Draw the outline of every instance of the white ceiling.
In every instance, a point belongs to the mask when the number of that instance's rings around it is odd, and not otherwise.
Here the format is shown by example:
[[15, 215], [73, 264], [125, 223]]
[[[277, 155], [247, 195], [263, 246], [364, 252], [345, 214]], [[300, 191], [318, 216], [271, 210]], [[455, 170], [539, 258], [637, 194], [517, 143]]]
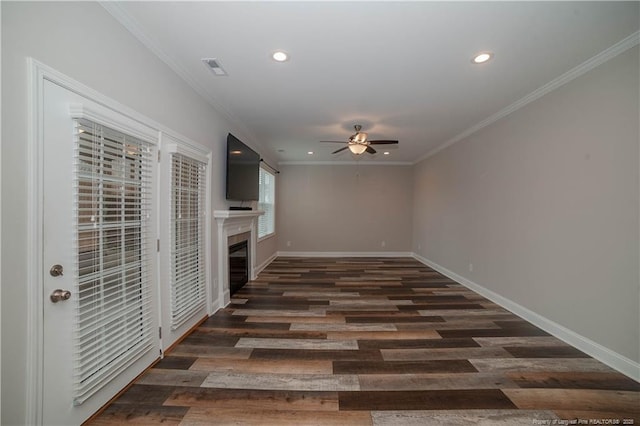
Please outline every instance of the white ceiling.
[[[336, 155], [329, 154], [342, 145], [320, 144], [320, 140], [347, 140], [355, 124], [361, 124], [371, 139], [399, 139], [399, 146], [389, 148], [390, 155], [361, 155], [363, 161], [390, 162], [412, 162], [490, 120], [536, 90], [639, 30], [639, 2], [297, 2], [126, 2], [105, 4], [106, 8], [213, 105], [238, 124], [248, 137], [272, 151], [269, 156], [280, 161], [354, 161], [348, 150]], [[201, 62], [202, 58], [217, 58], [229, 75], [218, 78]], [[475, 52], [494, 51], [494, 60], [480, 66], [470, 63]], [[276, 64], [269, 55], [278, 48], [290, 52], [290, 61]]]

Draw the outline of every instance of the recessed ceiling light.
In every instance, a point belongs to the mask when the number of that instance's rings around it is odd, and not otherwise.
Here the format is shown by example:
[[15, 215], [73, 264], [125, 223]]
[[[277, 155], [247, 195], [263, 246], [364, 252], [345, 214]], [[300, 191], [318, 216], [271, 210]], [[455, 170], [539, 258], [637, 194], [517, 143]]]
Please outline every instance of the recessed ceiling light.
[[309, 155], [313, 155], [314, 152], [312, 151], [308, 151], [307, 155], [308, 154]]
[[382, 154], [387, 155], [391, 154], [390, 153], [389, 151], [386, 151]]
[[490, 52], [481, 52], [479, 53], [473, 57], [472, 62], [472, 63], [477, 64], [485, 63], [486, 62], [492, 59], [494, 55]]
[[278, 50], [274, 52], [273, 51], [272, 57], [275, 61], [279, 62], [283, 62], [288, 60], [289, 59], [289, 55], [284, 51], [282, 50]]

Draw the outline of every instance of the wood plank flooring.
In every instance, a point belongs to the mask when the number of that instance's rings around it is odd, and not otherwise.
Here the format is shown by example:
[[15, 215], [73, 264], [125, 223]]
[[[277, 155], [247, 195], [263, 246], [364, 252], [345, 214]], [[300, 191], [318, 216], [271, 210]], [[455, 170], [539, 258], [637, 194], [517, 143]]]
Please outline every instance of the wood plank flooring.
[[640, 424], [640, 384], [617, 372], [411, 258], [277, 258], [255, 280], [236, 293], [230, 305], [209, 318], [91, 422], [95, 425], [133, 424], [200, 425], [245, 424], [268, 425], [439, 425]]

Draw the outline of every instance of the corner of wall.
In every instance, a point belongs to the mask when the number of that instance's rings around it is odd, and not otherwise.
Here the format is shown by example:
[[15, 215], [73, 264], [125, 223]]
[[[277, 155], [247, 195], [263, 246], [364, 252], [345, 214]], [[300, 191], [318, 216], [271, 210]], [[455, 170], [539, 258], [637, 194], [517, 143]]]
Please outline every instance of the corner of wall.
[[621, 373], [635, 380], [640, 382], [640, 364], [577, 333], [543, 316], [464, 277], [414, 252], [412, 257], [427, 266], [437, 271], [451, 279], [497, 304], [563, 341], [573, 346]]

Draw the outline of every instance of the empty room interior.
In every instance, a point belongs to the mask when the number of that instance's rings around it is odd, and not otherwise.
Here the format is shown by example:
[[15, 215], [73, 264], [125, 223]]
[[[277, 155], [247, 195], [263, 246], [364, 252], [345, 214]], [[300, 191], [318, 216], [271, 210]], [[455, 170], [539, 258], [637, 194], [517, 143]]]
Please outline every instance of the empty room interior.
[[232, 424], [289, 425], [429, 425], [640, 424], [640, 3], [636, 1], [483, 2], [271, 1], [30, 2], [0, 1], [1, 33], [1, 369], [1, 425]]

